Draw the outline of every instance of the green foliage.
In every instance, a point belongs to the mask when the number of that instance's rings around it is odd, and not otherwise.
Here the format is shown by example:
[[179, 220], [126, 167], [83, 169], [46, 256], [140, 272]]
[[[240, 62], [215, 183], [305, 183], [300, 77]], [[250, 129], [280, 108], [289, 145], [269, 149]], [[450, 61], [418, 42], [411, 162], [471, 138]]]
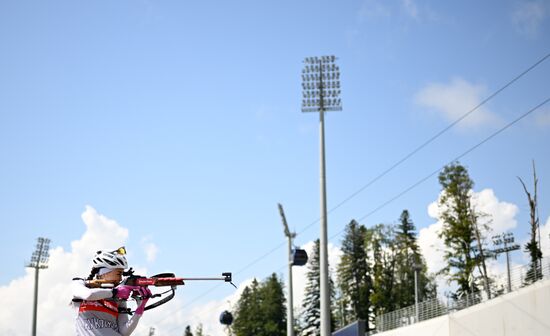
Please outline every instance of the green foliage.
[[443, 209], [439, 216], [443, 224], [443, 228], [439, 235], [443, 239], [446, 249], [444, 257], [448, 265], [440, 272], [449, 276], [449, 281], [455, 281], [458, 287], [455, 297], [464, 293], [471, 293], [479, 291], [474, 279], [474, 272], [481, 259], [476, 257], [473, 249], [476, 233], [476, 220], [478, 216], [471, 207], [470, 193], [473, 187], [473, 182], [470, 178], [467, 169], [456, 162], [445, 167], [439, 176], [439, 181], [443, 191], [438, 204]]
[[[191, 326], [189, 325], [187, 325], [185, 329], [184, 336], [193, 336], [193, 333], [191, 331]], [[202, 333], [202, 327], [201, 329], [201, 335]]]
[[415, 268], [418, 268], [419, 301], [428, 298], [435, 297], [435, 281], [427, 275], [427, 267], [417, 243], [415, 228], [408, 211], [404, 210], [401, 215], [399, 224], [395, 225], [380, 224], [368, 230], [366, 246], [369, 246], [373, 262], [372, 272], [373, 276], [373, 291], [371, 295], [371, 299], [375, 314], [378, 315], [413, 305], [415, 301]]
[[373, 264], [372, 270], [373, 278], [373, 291], [370, 297], [374, 311], [376, 315], [388, 312], [395, 310], [397, 303], [396, 298], [396, 287], [397, 283], [396, 274], [396, 246], [394, 236], [393, 227], [382, 224], [380, 224], [369, 230], [367, 237], [367, 245], [371, 247]]
[[282, 281], [278, 279], [277, 275], [274, 272], [262, 285], [260, 289], [260, 314], [264, 322], [264, 331], [256, 335], [275, 336], [280, 335], [282, 336], [286, 334], [286, 311], [285, 298], [283, 290], [283, 285]]
[[286, 309], [282, 283], [274, 273], [260, 284], [255, 278], [250, 286], [245, 287], [237, 304], [236, 314], [235, 320], [232, 326], [233, 331], [236, 336], [282, 336], [286, 334]]
[[[343, 302], [347, 304], [344, 308], [347, 321], [353, 321], [358, 319], [362, 319], [367, 321], [366, 329], [370, 330], [368, 321], [370, 316], [371, 308], [370, 296], [372, 291], [372, 283], [371, 272], [367, 257], [365, 245], [367, 230], [363, 225], [359, 225], [354, 219], [347, 225], [345, 236], [341, 246], [342, 256], [339, 264], [337, 268], [338, 281]], [[351, 317], [347, 310], [351, 310]]]
[[540, 260], [543, 256], [542, 252], [539, 247], [538, 243], [535, 239], [531, 238], [531, 240], [525, 244], [524, 248], [525, 248], [524, 252], [528, 252], [531, 260], [528, 271], [526, 273], [525, 281], [527, 284], [535, 282], [543, 278], [542, 271], [542, 267]]
[[195, 336], [206, 336], [203, 331], [203, 326], [201, 322], [196, 328], [195, 331]]
[[418, 246], [415, 226], [407, 209], [402, 211], [398, 224], [395, 229], [396, 253], [396, 272], [397, 276], [396, 295], [396, 309], [409, 306], [415, 304], [415, 286], [414, 282], [415, 268], [418, 268], [418, 281], [419, 301], [436, 297], [435, 282], [433, 278], [428, 275], [427, 266]]

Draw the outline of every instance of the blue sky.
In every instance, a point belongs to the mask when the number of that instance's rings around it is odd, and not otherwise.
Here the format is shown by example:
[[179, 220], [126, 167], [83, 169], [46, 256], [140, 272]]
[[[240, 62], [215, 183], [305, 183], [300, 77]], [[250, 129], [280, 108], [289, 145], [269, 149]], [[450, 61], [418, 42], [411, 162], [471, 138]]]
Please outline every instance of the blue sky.
[[[87, 230], [81, 217], [89, 206], [129, 231], [126, 243], [135, 263], [154, 273], [170, 270], [188, 276], [214, 275], [233, 270], [237, 281], [284, 271], [284, 238], [276, 203], [283, 203], [291, 229], [301, 232], [295, 243], [304, 244], [319, 237], [318, 114], [300, 112], [302, 60], [307, 56], [337, 55], [341, 73], [343, 111], [326, 114], [327, 187], [330, 210], [550, 52], [550, 5], [548, 1], [276, 1], [196, 1], [113, 1], [4, 1], [0, 2], [0, 225], [6, 237], [0, 247], [4, 267], [0, 275], [0, 287], [24, 276], [37, 236], [50, 237], [53, 246], [68, 252]], [[440, 190], [436, 175], [367, 217], [367, 214], [550, 97], [550, 59], [545, 61], [415, 155], [333, 211], [328, 218], [331, 242], [338, 246], [344, 226], [353, 218], [368, 226], [395, 222], [403, 209], [408, 209], [419, 230], [437, 222], [428, 214], [428, 206], [437, 199]], [[535, 160], [539, 179], [540, 223], [548, 222], [550, 195], [550, 102], [461, 159], [470, 171], [477, 192], [490, 188], [499, 201], [517, 205], [515, 236], [524, 240], [528, 233], [528, 205], [517, 175], [531, 184], [531, 160]], [[186, 287], [188, 299], [199, 294], [204, 285]], [[253, 265], [249, 264], [278, 246], [276, 250]], [[147, 260], [147, 248], [157, 251]], [[66, 274], [67, 279], [81, 274]]]

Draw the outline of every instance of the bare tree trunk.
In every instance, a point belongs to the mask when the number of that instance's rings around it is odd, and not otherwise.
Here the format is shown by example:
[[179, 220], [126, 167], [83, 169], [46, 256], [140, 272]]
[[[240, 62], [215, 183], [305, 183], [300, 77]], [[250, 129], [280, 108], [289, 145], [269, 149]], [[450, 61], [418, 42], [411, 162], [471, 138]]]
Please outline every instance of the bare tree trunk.
[[525, 184], [521, 178], [517, 177], [521, 183], [528, 199], [530, 210], [530, 219], [531, 237], [530, 242], [525, 246], [529, 252], [531, 257], [533, 277], [533, 282], [537, 280], [542, 277], [541, 271], [541, 267], [539, 266], [539, 262], [542, 257], [542, 253], [540, 249], [540, 236], [538, 212], [537, 193], [537, 188], [538, 180], [536, 175], [535, 164], [533, 160], [534, 193], [533, 196], [528, 191]]
[[[482, 236], [478, 226], [477, 217], [475, 214], [475, 209], [471, 206], [471, 213], [472, 223], [474, 230], [474, 232], [477, 242], [479, 254], [478, 253], [479, 260], [478, 267], [481, 274], [484, 280], [484, 288], [486, 292], [488, 299], [491, 299], [491, 295], [487, 270], [485, 259], [486, 258], [482, 244]], [[480, 267], [481, 264], [481, 269]]]

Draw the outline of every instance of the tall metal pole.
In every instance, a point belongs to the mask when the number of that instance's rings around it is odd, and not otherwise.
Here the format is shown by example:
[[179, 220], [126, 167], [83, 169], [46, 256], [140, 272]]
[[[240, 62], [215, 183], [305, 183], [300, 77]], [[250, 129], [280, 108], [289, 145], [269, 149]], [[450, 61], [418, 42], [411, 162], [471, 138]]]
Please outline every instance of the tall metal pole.
[[292, 265], [292, 238], [290, 234], [288, 237], [288, 278], [289, 294], [287, 314], [287, 336], [294, 336], [294, 328], [293, 305], [293, 288]]
[[33, 314], [32, 335], [36, 336], [37, 320], [37, 311], [38, 291], [39, 271], [39, 267], [35, 267], [35, 274], [34, 293], [34, 297]]
[[278, 203], [278, 206], [284, 228], [284, 233], [288, 240], [288, 281], [289, 293], [288, 297], [287, 320], [287, 336], [294, 336], [294, 327], [293, 304], [293, 285], [292, 268], [293, 264], [292, 251], [292, 240], [297, 234], [293, 232], [291, 233], [288, 226], [282, 205]]
[[320, 187], [321, 225], [320, 229], [321, 233], [320, 242], [320, 280], [321, 330], [321, 336], [327, 336], [331, 335], [330, 324], [331, 326], [330, 303], [330, 289], [328, 265], [328, 255], [327, 222], [326, 195], [325, 151], [325, 141], [324, 118], [324, 111], [321, 103], [320, 118]]
[[326, 186], [325, 155], [325, 138], [324, 115], [326, 111], [341, 111], [342, 107], [340, 97], [339, 67], [335, 64], [336, 56], [323, 56], [319, 57], [307, 57], [304, 62], [306, 64], [302, 72], [303, 89], [302, 112], [319, 112], [320, 152], [320, 336], [331, 336], [331, 316], [330, 285], [328, 263], [328, 250]]
[[492, 251], [496, 258], [500, 253], [506, 253], [507, 275], [507, 287], [509, 293], [512, 289], [511, 285], [511, 281], [510, 264], [509, 252], [520, 249], [520, 247], [518, 244], [514, 244], [515, 239], [512, 233], [508, 232], [509, 233], [504, 233], [493, 236], [493, 244], [497, 246], [503, 245], [503, 248], [497, 248]]
[[419, 304], [418, 285], [418, 269], [416, 266], [414, 271], [415, 293], [415, 311], [416, 321], [414, 322], [418, 323], [419, 321]]
[[49, 239], [40, 237], [36, 246], [36, 250], [34, 251], [32, 256], [31, 261], [27, 266], [35, 269], [34, 299], [33, 312], [32, 335], [36, 336], [37, 322], [37, 309], [38, 295], [39, 273], [39, 269], [44, 269], [48, 267], [47, 263], [49, 258], [49, 245], [50, 241]]
[[510, 293], [512, 291], [511, 286], [511, 279], [510, 264], [509, 255], [509, 251], [506, 251], [506, 255], [507, 269], [507, 277], [508, 293]]

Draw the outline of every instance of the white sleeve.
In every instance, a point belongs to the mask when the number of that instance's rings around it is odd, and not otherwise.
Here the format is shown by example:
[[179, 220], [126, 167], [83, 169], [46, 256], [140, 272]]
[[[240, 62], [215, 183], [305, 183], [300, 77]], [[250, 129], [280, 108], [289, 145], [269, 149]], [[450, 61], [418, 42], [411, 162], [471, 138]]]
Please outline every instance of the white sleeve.
[[[121, 313], [118, 318], [119, 332], [122, 336], [129, 336], [135, 329], [136, 328], [141, 317], [141, 315], [135, 314], [130, 318], [129, 319], [129, 314], [125, 314]], [[126, 308], [126, 302], [123, 301], [119, 303], [119, 307], [124, 308]]]
[[79, 299], [91, 301], [96, 300], [111, 298], [113, 294], [112, 289], [98, 288], [90, 288], [86, 287], [83, 280], [73, 280], [71, 285], [74, 298]]

